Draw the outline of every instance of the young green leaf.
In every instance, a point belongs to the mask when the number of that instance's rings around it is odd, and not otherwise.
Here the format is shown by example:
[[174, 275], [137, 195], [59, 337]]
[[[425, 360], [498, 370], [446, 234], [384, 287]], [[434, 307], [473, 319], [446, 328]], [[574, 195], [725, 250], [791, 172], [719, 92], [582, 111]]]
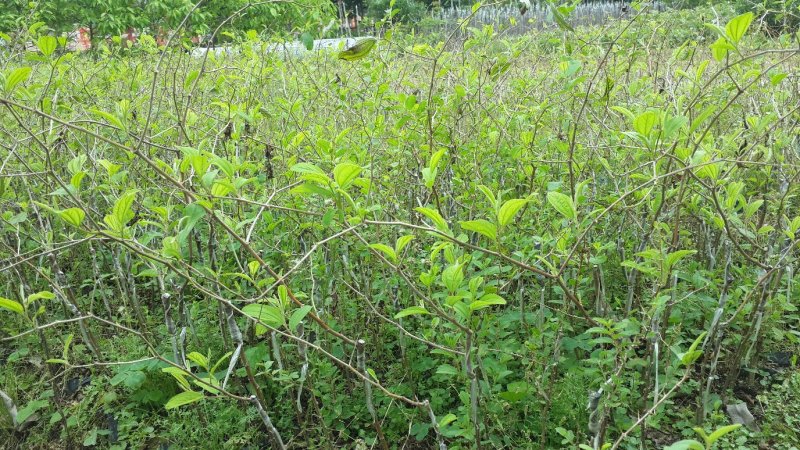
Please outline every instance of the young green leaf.
[[[260, 304], [247, 304], [242, 310], [244, 314], [265, 324], [274, 328], [280, 327], [284, 322], [284, 318], [280, 309], [272, 305]], [[256, 335], [259, 336], [265, 333], [268, 330], [262, 325], [256, 323]]]
[[174, 409], [191, 403], [196, 402], [204, 398], [204, 396], [202, 392], [193, 391], [189, 390], [178, 394], [169, 399], [165, 406], [165, 409], [168, 410]]
[[459, 372], [458, 371], [455, 367], [449, 364], [441, 364], [437, 369], [436, 374], [445, 375], [455, 375]]
[[306, 317], [313, 307], [310, 305], [304, 305], [294, 311], [290, 317], [288, 324], [288, 328], [293, 331], [297, 329], [298, 324]]
[[414, 209], [428, 218], [433, 222], [436, 229], [445, 233], [449, 233], [450, 231], [447, 223], [444, 219], [439, 213], [439, 212], [433, 209], [424, 207], [418, 207]]
[[418, 306], [414, 306], [403, 309], [394, 316], [395, 319], [399, 319], [407, 316], [425, 314], [430, 314], [424, 307]]
[[10, 94], [17, 85], [27, 80], [30, 75], [32, 70], [31, 67], [21, 67], [12, 71], [5, 79], [4, 91], [7, 95]]
[[67, 223], [77, 228], [80, 226], [85, 217], [85, 213], [81, 208], [74, 207], [58, 212], [59, 217]]
[[397, 255], [394, 249], [393, 249], [387, 245], [379, 243], [371, 244], [369, 246], [374, 249], [378, 250], [383, 253], [393, 262], [397, 263]]
[[349, 61], [354, 61], [365, 57], [370, 52], [377, 42], [377, 38], [368, 38], [361, 40], [351, 47], [338, 53], [338, 59]]
[[443, 283], [451, 294], [454, 294], [459, 288], [464, 279], [463, 269], [461, 264], [453, 264], [444, 269], [442, 273], [442, 281]]
[[640, 134], [644, 136], [649, 136], [655, 126], [658, 122], [659, 116], [655, 111], [647, 111], [637, 116], [633, 123], [634, 130]]
[[24, 314], [24, 309], [22, 304], [13, 300], [1, 297], [0, 298], [0, 308], [1, 308], [20, 314]]
[[24, 302], [26, 306], [32, 302], [37, 300], [42, 299], [50, 300], [55, 298], [55, 294], [49, 291], [41, 291], [30, 295], [26, 298]]
[[673, 267], [677, 262], [685, 257], [695, 254], [698, 251], [694, 250], [678, 250], [667, 255], [665, 261], [666, 268], [669, 269]]
[[56, 38], [48, 35], [40, 36], [37, 42], [37, 46], [44, 56], [48, 56], [52, 55], [57, 47], [58, 42]]
[[299, 37], [299, 39], [306, 49], [306, 50], [310, 51], [313, 50], [313, 46], [314, 40], [312, 35], [308, 32], [303, 32]]
[[361, 167], [355, 164], [349, 163], [340, 163], [333, 169], [334, 179], [341, 189], [347, 189], [362, 171]]
[[577, 215], [572, 198], [566, 195], [556, 191], [552, 191], [547, 193], [547, 202], [557, 211], [565, 217], [572, 220], [576, 219]]
[[695, 362], [702, 354], [702, 350], [697, 350], [697, 348], [700, 344], [705, 336], [706, 336], [707, 332], [703, 332], [697, 337], [690, 347], [688, 351], [681, 356], [681, 364], [688, 366]]
[[107, 122], [116, 127], [123, 130], [125, 129], [125, 127], [121, 120], [114, 115], [110, 113], [96, 109], [89, 109], [89, 111], [98, 116], [106, 120]]
[[481, 298], [470, 303], [469, 306], [470, 311], [474, 311], [486, 308], [490, 306], [499, 305], [505, 305], [506, 301], [501, 297], [496, 294], [490, 293], [482, 296]]
[[201, 354], [198, 352], [192, 352], [185, 356], [190, 360], [198, 364], [198, 366], [207, 370], [209, 369], [209, 362], [206, 356]]
[[487, 186], [483, 185], [479, 185], [477, 188], [484, 194], [489, 201], [493, 209], [498, 208], [499, 208], [498, 201], [495, 195], [494, 194]]
[[567, 22], [565, 16], [561, 11], [552, 1], [548, 0], [547, 5], [552, 15], [554, 20], [559, 27], [560, 28], [567, 31], [574, 32], [574, 28]]
[[527, 204], [528, 200], [524, 199], [511, 199], [503, 203], [498, 212], [498, 224], [502, 227], [508, 225], [513, 219], [520, 209]]
[[747, 12], [732, 19], [726, 24], [725, 31], [729, 39], [734, 43], [739, 43], [742, 38], [748, 29], [753, 20], [754, 16], [752, 12]]
[[460, 222], [461, 228], [464, 230], [477, 232], [487, 237], [492, 240], [497, 240], [497, 226], [489, 221], [482, 219], [477, 219], [479, 220], [465, 221]]
[[708, 442], [713, 445], [717, 441], [723, 436], [731, 432], [736, 430], [741, 427], [741, 424], [731, 424], [733, 425], [724, 426], [719, 428], [713, 432], [708, 436]]
[[396, 254], [399, 255], [408, 244], [412, 240], [413, 240], [415, 236], [413, 235], [405, 235], [398, 238], [395, 244], [395, 248], [394, 249]]
[[695, 440], [682, 440], [664, 448], [664, 450], [706, 450], [703, 444]]

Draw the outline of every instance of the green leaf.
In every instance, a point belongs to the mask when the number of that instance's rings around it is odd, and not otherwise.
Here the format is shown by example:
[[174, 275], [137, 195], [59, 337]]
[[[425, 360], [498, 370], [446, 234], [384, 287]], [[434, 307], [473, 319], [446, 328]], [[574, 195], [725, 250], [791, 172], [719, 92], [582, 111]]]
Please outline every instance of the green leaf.
[[44, 35], [39, 37], [37, 44], [38, 49], [46, 56], [52, 55], [57, 47], [57, 40], [54, 36]]
[[424, 207], [418, 207], [414, 209], [428, 218], [433, 222], [436, 229], [445, 233], [449, 233], [450, 231], [446, 221], [444, 219], [439, 213], [439, 212], [433, 209]]
[[203, 207], [196, 203], [193, 203], [186, 206], [183, 210], [184, 217], [181, 219], [182, 227], [181, 231], [177, 235], [178, 242], [182, 245], [186, 243], [189, 235], [198, 222], [205, 216], [206, 211]]
[[20, 314], [24, 314], [24, 309], [22, 304], [13, 300], [1, 297], [0, 298], [0, 308], [1, 308]]
[[340, 163], [333, 168], [334, 179], [341, 189], [347, 189], [362, 171], [361, 167], [355, 164], [349, 163]]
[[97, 444], [97, 437], [98, 433], [96, 428], [94, 428], [84, 440], [83, 442], [83, 446], [93, 446]]
[[209, 362], [206, 356], [201, 354], [198, 352], [192, 352], [185, 356], [190, 360], [194, 362], [199, 366], [207, 370], [209, 369]]
[[247, 267], [248, 265], [248, 270], [251, 277], [251, 278], [255, 277], [255, 275], [258, 271], [260, 267], [261, 266], [259, 262], [255, 260], [248, 262]]
[[[175, 367], [170, 366], [162, 369], [162, 372], [172, 375], [183, 388], [188, 391], [191, 391], [190, 384], [186, 378], [187, 372], [182, 369]], [[126, 385], [128, 384], [126, 381]]]
[[308, 32], [303, 32], [299, 37], [300, 42], [303, 43], [304, 47], [309, 51], [313, 50], [313, 46], [314, 40], [312, 35]]
[[81, 224], [85, 217], [85, 213], [82, 209], [74, 207], [76, 208], [71, 208], [58, 212], [59, 217], [67, 223], [77, 228], [79, 228]]
[[552, 1], [547, 1], [547, 5], [555, 21], [560, 28], [567, 31], [574, 32], [574, 28], [567, 22], [565, 17], [559, 9]]
[[486, 220], [480, 219], [479, 220], [465, 221], [460, 222], [461, 228], [468, 231], [474, 231], [479, 233], [487, 237], [492, 240], [497, 240], [497, 229], [496, 225]]
[[317, 166], [311, 163], [299, 163], [292, 166], [290, 170], [301, 174], [301, 178], [305, 180], [310, 181], [319, 185], [328, 185], [331, 180], [325, 172]]
[[[243, 313], [265, 324], [274, 328], [277, 328], [284, 324], [284, 318], [280, 309], [272, 305], [260, 304], [250, 304], [242, 308]], [[257, 324], [256, 327], [256, 335], [259, 336], [265, 333], [267, 330], [263, 325]]]
[[38, 411], [43, 408], [50, 405], [48, 400], [41, 399], [37, 399], [32, 401], [18, 411], [17, 418], [17, 422], [21, 424], [24, 423]]
[[377, 38], [368, 38], [361, 40], [351, 47], [338, 53], [338, 59], [349, 61], [354, 61], [365, 57], [370, 52], [377, 42]]
[[306, 174], [313, 173], [322, 175], [327, 176], [324, 171], [313, 163], [302, 162], [294, 165], [290, 168], [291, 171], [296, 172], [302, 174]]
[[231, 356], [233, 352], [227, 352], [227, 353], [218, 359], [218, 360], [211, 369], [210, 371], [212, 374], [216, 372], [217, 368]]
[[455, 375], [459, 372], [458, 371], [455, 367], [449, 364], [441, 364], [437, 369], [436, 374], [445, 375]]
[[720, 37], [710, 46], [712, 53], [713, 58], [717, 61], [722, 61], [727, 55], [730, 50], [735, 50], [735, 48], [729, 43], [727, 39]]
[[429, 162], [429, 168], [433, 170], [437, 168], [438, 164], [442, 157], [445, 153], [445, 149], [442, 149], [432, 155]]
[[10, 94], [17, 85], [27, 80], [30, 75], [32, 70], [31, 67], [21, 67], [12, 71], [5, 79], [5, 83], [4, 90], [6, 94]]
[[694, 250], [678, 250], [667, 255], [665, 261], [667, 269], [672, 268], [678, 261], [687, 256], [693, 255], [698, 252]]
[[213, 395], [217, 395], [220, 391], [211, 386], [219, 386], [219, 382], [216, 378], [212, 377], [203, 377], [198, 380], [193, 380], [194, 384], [197, 386]]
[[218, 181], [213, 183], [211, 190], [211, 195], [215, 197], [224, 197], [234, 190], [234, 188], [230, 182], [224, 181]]
[[188, 73], [184, 81], [184, 88], [187, 90], [191, 87], [192, 83], [198, 78], [199, 74], [199, 70], [195, 69]]
[[379, 243], [371, 244], [370, 243], [369, 247], [380, 251], [386, 255], [392, 262], [397, 262], [397, 255], [394, 249], [393, 249], [387, 245]]
[[457, 419], [457, 415], [450, 413], [442, 417], [439, 421], [439, 427], [442, 428], [448, 425]]
[[313, 308], [311, 305], [304, 305], [293, 312], [289, 320], [288, 325], [289, 330], [295, 330], [299, 324]]
[[395, 319], [399, 319], [407, 316], [425, 314], [430, 314], [424, 307], [418, 306], [414, 306], [403, 309], [394, 316]]
[[125, 129], [124, 125], [121, 120], [114, 115], [110, 113], [96, 109], [89, 109], [90, 112], [104, 119], [111, 124], [116, 127], [123, 130]]
[[404, 235], [397, 239], [396, 243], [395, 244], [395, 253], [399, 255], [402, 251], [415, 236], [413, 235]]
[[706, 450], [703, 444], [695, 440], [681, 440], [669, 446], [664, 448], [664, 450]]
[[463, 269], [461, 264], [453, 264], [444, 269], [442, 273], [442, 281], [450, 293], [453, 294], [457, 292], [462, 283], [464, 279]]
[[572, 220], [576, 219], [577, 214], [575, 208], [572, 198], [566, 195], [556, 191], [552, 191], [547, 193], [547, 200], [549, 204], [565, 217]]
[[527, 204], [528, 200], [524, 199], [511, 199], [503, 203], [498, 212], [498, 223], [501, 227], [509, 224], [513, 219], [520, 209]]
[[65, 339], [64, 344], [64, 346], [62, 350], [62, 358], [65, 360], [69, 360], [68, 356], [69, 348], [74, 336], [73, 334], [69, 334]]
[[713, 444], [723, 436], [741, 427], [741, 424], [731, 424], [733, 425], [724, 426], [719, 428], [710, 434], [708, 438], [709, 443]]
[[753, 20], [754, 16], [752, 12], [748, 12], [732, 19], [728, 22], [725, 28], [726, 34], [733, 43], [739, 43], [742, 38], [748, 29]]
[[494, 194], [487, 186], [483, 185], [479, 185], [478, 188], [486, 197], [489, 201], [492, 207], [492, 208], [496, 208], [498, 204], [497, 198], [496, 198]]
[[165, 406], [165, 409], [168, 410], [174, 409], [191, 403], [196, 402], [204, 398], [203, 392], [191, 391], [186, 391], [178, 394], [169, 399]]
[[493, 293], [483, 295], [479, 300], [472, 301], [469, 306], [470, 311], [475, 311], [496, 305], [505, 305], [506, 301], [498, 295]]
[[695, 362], [702, 354], [702, 350], [697, 350], [697, 348], [700, 344], [705, 336], [706, 336], [707, 332], [703, 332], [697, 337], [690, 347], [688, 351], [681, 356], [681, 363], [688, 366]]
[[649, 136], [655, 126], [658, 122], [659, 116], [655, 111], [647, 111], [637, 116], [633, 123], [634, 130], [640, 134], [644, 136]]
[[55, 294], [49, 291], [41, 291], [36, 293], [29, 295], [25, 301], [26, 306], [32, 302], [40, 299], [44, 299], [51, 300], [55, 298]]

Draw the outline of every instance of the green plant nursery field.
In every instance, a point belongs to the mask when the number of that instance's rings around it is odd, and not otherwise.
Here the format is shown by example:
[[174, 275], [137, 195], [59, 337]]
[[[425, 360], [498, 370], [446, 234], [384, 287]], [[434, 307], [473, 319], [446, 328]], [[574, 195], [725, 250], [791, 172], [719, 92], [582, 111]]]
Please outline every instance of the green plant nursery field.
[[406, 26], [389, 24], [351, 48], [286, 56], [255, 32], [228, 35], [232, 51], [198, 55], [142, 35], [136, 47], [102, 43], [86, 53], [72, 53], [44, 27], [34, 26], [0, 50], [0, 447], [12, 449], [93, 448], [126, 449], [797, 449], [800, 445], [798, 266], [800, 231], [800, 50], [796, 33], [724, 5], [658, 12], [636, 3], [624, 17], [595, 27], [572, 23], [568, 7], [550, 5], [555, 27], [513, 37], [502, 26], [472, 25], [469, 20], [441, 34], [415, 34]]

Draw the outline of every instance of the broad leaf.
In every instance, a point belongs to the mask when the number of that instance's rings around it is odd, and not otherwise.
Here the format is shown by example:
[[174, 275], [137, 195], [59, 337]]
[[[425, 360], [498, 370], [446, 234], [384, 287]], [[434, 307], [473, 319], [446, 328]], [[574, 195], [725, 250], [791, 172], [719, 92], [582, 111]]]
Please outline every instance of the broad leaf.
[[20, 314], [24, 314], [24, 309], [22, 304], [13, 300], [1, 297], [0, 298], [0, 308], [1, 308]]
[[191, 403], [196, 402], [204, 398], [203, 392], [191, 391], [186, 391], [178, 394], [169, 399], [165, 406], [165, 409], [169, 410], [177, 408]]
[[361, 167], [355, 164], [349, 163], [340, 163], [333, 169], [334, 179], [341, 189], [347, 189], [362, 171]]
[[498, 295], [493, 293], [483, 295], [479, 300], [476, 300], [470, 303], [469, 306], [470, 311], [474, 311], [486, 308], [490, 306], [499, 305], [505, 305], [506, 301], [502, 297]]
[[297, 329], [297, 327], [300, 323], [308, 314], [313, 308], [311, 305], [304, 305], [294, 311], [290, 317], [288, 324], [288, 328], [293, 331]]
[[719, 440], [723, 436], [731, 432], [736, 430], [741, 427], [741, 424], [731, 424], [733, 425], [724, 426], [719, 428], [713, 432], [708, 436], [708, 441], [712, 444]]
[[198, 364], [198, 366], [208, 370], [209, 366], [209, 362], [206, 356], [201, 354], [198, 352], [192, 352], [185, 356], [190, 360]]
[[22, 83], [28, 79], [32, 71], [31, 67], [21, 67], [12, 71], [5, 79], [5, 83], [4, 90], [6, 94], [10, 94], [18, 84]]
[[547, 200], [550, 205], [566, 218], [573, 220], [576, 218], [577, 214], [572, 198], [566, 195], [556, 191], [552, 191], [547, 193]]
[[474, 231], [479, 233], [487, 237], [492, 240], [497, 240], [497, 226], [487, 220], [479, 219], [480, 220], [464, 221], [460, 222], [462, 229], [469, 231]]
[[59, 212], [59, 217], [67, 223], [75, 227], [80, 227], [81, 224], [85, 217], [85, 213], [82, 209], [78, 208], [70, 208]]
[[703, 444], [695, 440], [682, 440], [664, 448], [664, 450], [706, 450]]
[[527, 204], [528, 200], [524, 199], [511, 199], [503, 203], [498, 212], [498, 223], [501, 227], [509, 224], [513, 219], [520, 209]]
[[728, 37], [733, 43], [739, 43], [742, 38], [748, 29], [753, 20], [754, 16], [752, 12], [748, 12], [732, 19], [726, 24], [725, 30]]
[[439, 212], [433, 209], [424, 207], [418, 207], [414, 209], [428, 218], [433, 222], [436, 229], [445, 233], [449, 233], [449, 228], [446, 221], [444, 219], [439, 213]]
[[379, 243], [371, 244], [369, 246], [374, 249], [378, 250], [383, 253], [393, 262], [397, 262], [397, 255], [394, 249], [393, 249], [387, 245]]
[[399, 319], [407, 316], [425, 314], [430, 314], [426, 309], [420, 306], [414, 306], [403, 309], [394, 316], [395, 319]]
[[[260, 304], [250, 304], [241, 309], [245, 314], [271, 327], [276, 328], [284, 324], [284, 318], [280, 309], [272, 305]], [[257, 324], [256, 327], [256, 335], [261, 335], [265, 333], [267, 329], [263, 325]]]
[[370, 52], [377, 42], [377, 39], [373, 38], [367, 38], [361, 40], [351, 47], [338, 53], [338, 59], [349, 61], [354, 61], [365, 57]]
[[314, 40], [312, 35], [308, 32], [303, 32], [299, 37], [299, 39], [306, 49], [306, 50], [310, 51], [313, 50], [313, 46]]

